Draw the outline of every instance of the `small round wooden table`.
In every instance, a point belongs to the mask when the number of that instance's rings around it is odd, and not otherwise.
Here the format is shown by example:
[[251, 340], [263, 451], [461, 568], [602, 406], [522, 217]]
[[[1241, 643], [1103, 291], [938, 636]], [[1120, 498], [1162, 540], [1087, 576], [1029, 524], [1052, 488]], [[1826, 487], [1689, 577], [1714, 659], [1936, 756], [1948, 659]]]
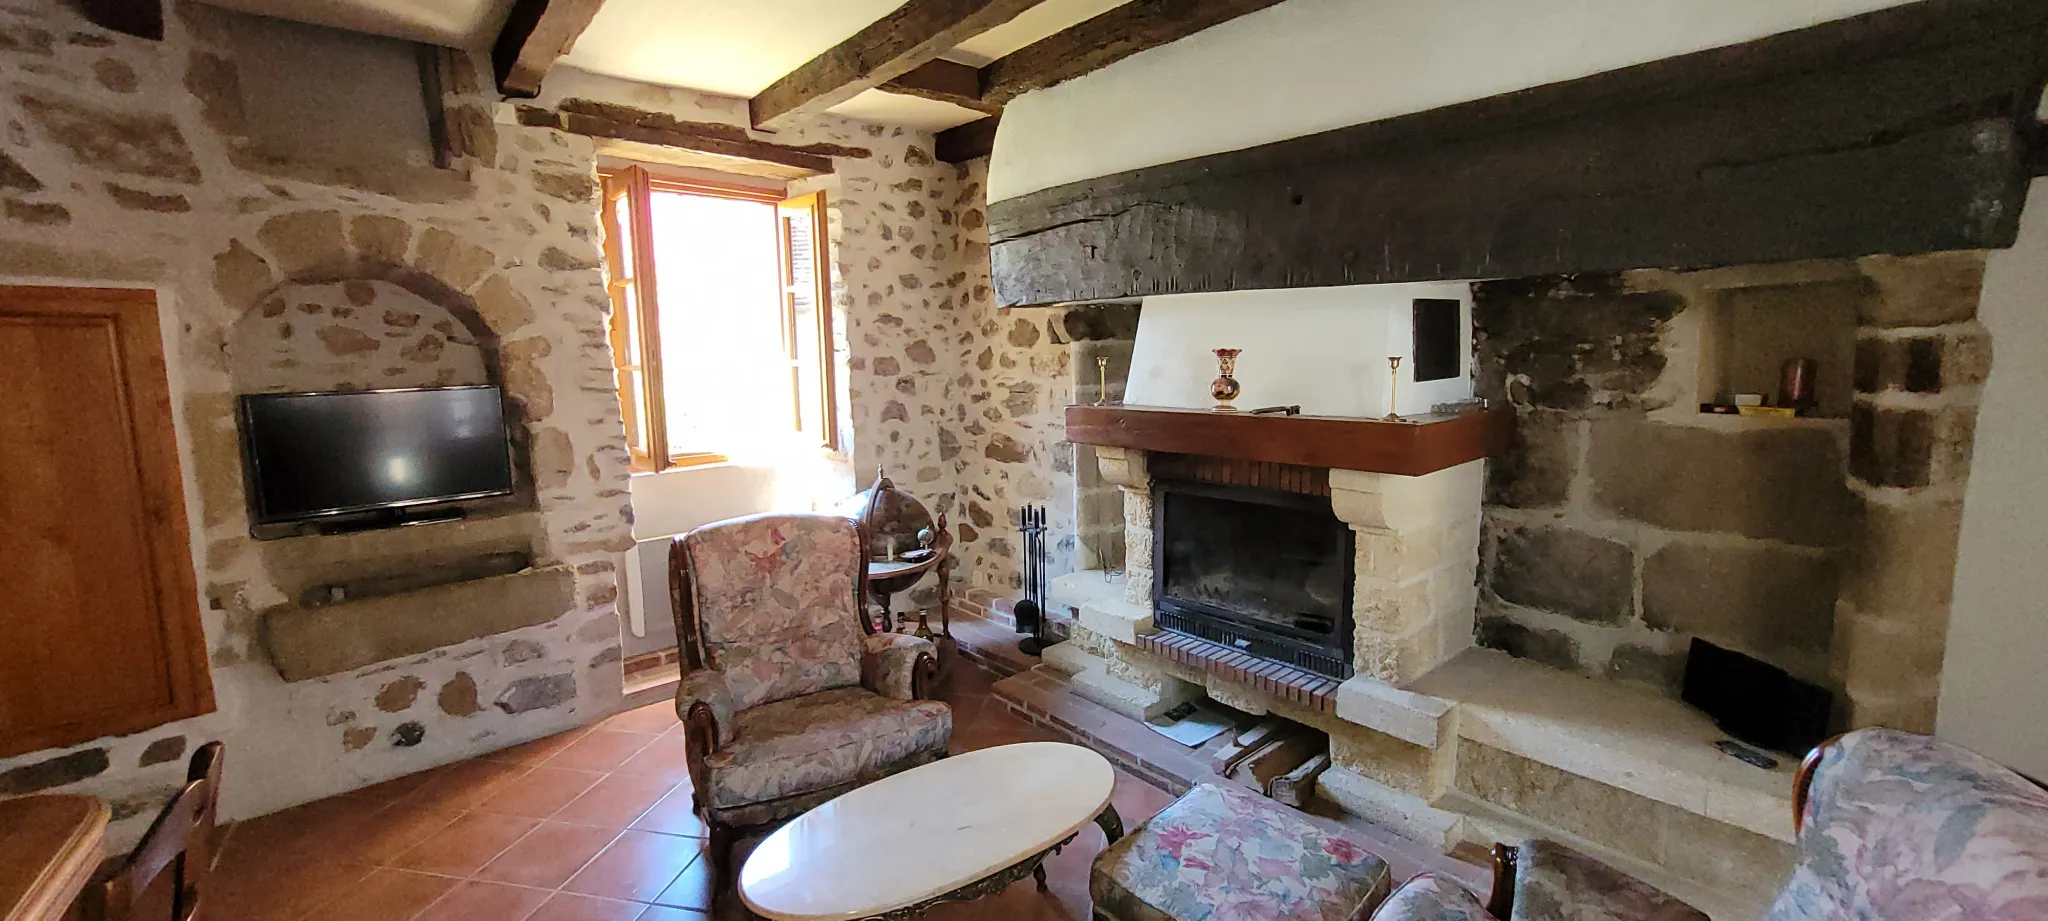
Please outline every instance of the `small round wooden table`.
[[738, 879], [742, 900], [754, 913], [776, 921], [848, 921], [913, 918], [939, 903], [980, 899], [1030, 875], [1045, 886], [1043, 861], [1093, 821], [1112, 842], [1123, 835], [1121, 821], [1110, 802], [1115, 773], [1105, 758], [1085, 748], [1058, 742], [1029, 742], [984, 749], [940, 760], [872, 783], [832, 800], [775, 831], [748, 856]]

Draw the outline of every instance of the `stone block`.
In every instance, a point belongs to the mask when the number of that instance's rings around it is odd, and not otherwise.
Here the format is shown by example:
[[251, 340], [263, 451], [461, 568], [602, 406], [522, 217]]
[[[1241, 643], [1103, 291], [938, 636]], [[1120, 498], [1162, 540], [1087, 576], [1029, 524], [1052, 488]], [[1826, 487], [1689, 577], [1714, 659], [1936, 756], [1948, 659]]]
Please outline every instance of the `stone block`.
[[1104, 658], [1090, 651], [1077, 642], [1070, 640], [1052, 646], [1044, 650], [1041, 659], [1046, 666], [1065, 675], [1071, 676], [1086, 671], [1099, 668], [1104, 664]]
[[1951, 600], [1963, 508], [1961, 500], [1910, 499], [1902, 503], [1866, 502], [1865, 524], [1855, 563], [1844, 580], [1842, 596], [1865, 612], [1912, 618], [1926, 616], [1928, 612], [1941, 612], [1945, 630], [1945, 615]]
[[1587, 623], [1617, 625], [1633, 618], [1634, 554], [1627, 545], [1562, 526], [1494, 523], [1493, 548], [1488, 584], [1494, 595], [1511, 603], [1553, 612]]
[[1142, 721], [1152, 719], [1180, 704], [1200, 698], [1202, 694], [1200, 687], [1171, 677], [1163, 677], [1160, 689], [1146, 688], [1114, 676], [1105, 669], [1081, 672], [1070, 680], [1070, 686], [1075, 694], [1129, 718]]
[[1582, 420], [1573, 414], [1542, 409], [1522, 409], [1517, 412], [1514, 439], [1507, 452], [1488, 467], [1489, 478], [1485, 500], [1488, 504], [1527, 509], [1553, 508], [1566, 503], [1578, 467], [1583, 427]]
[[526, 677], [513, 682], [494, 700], [494, 705], [507, 714], [516, 715], [534, 710], [551, 708], [573, 701], [576, 695], [576, 688], [573, 674], [561, 673], [549, 675]]
[[301, 277], [316, 273], [336, 271], [348, 266], [352, 260], [344, 235], [343, 224], [340, 213], [332, 211], [309, 211], [281, 214], [266, 221], [258, 231], [258, 238], [282, 273], [289, 277]]
[[1970, 319], [1976, 316], [1981, 293], [1985, 257], [1979, 252], [1948, 252], [1906, 256], [1872, 255], [1858, 260], [1858, 267], [1873, 286], [1873, 295], [1865, 300], [1859, 320], [1866, 325], [1882, 327], [1936, 326]]
[[268, 611], [263, 618], [264, 642], [274, 664], [286, 681], [299, 681], [335, 674], [465, 641], [553, 621], [574, 607], [574, 573], [566, 568], [545, 568], [365, 600], [309, 607], [288, 606]]
[[1333, 764], [1353, 771], [1366, 778], [1395, 790], [1420, 796], [1429, 796], [1434, 754], [1431, 748], [1418, 745], [1387, 735], [1366, 731], [1355, 731], [1347, 733], [1331, 733], [1329, 741], [1329, 753]]
[[1385, 530], [1405, 535], [1442, 526], [1468, 517], [1483, 499], [1486, 462], [1477, 460], [1420, 476], [1406, 476], [1345, 470], [1329, 471], [1332, 508], [1337, 517], [1357, 529]]
[[1356, 676], [1338, 685], [1335, 714], [1341, 719], [1419, 746], [1435, 748], [1454, 705], [1451, 701], [1399, 689], [1386, 682], [1365, 676]]
[[1944, 666], [1945, 631], [1925, 629], [1919, 624], [1901, 623], [1862, 612], [1850, 604], [1839, 609], [1831, 649], [1833, 675], [1847, 687], [1868, 691], [1887, 691], [1907, 695], [1919, 688], [1937, 682]]
[[1818, 546], [1838, 546], [1855, 533], [1857, 505], [1845, 484], [1840, 444], [1832, 429], [1804, 426], [1727, 429], [1655, 423], [1641, 418], [1606, 420], [1593, 425], [1587, 464], [1597, 505], [1617, 516], [1677, 531], [1718, 532]]
[[1681, 686], [1686, 662], [1686, 651], [1682, 648], [1669, 651], [1644, 644], [1626, 643], [1616, 647], [1610, 656], [1606, 672], [1610, 679], [1646, 685], [1675, 696]]
[[1516, 657], [1532, 660], [1565, 671], [1576, 672], [1581, 669], [1578, 643], [1561, 631], [1527, 626], [1494, 614], [1479, 617], [1476, 638], [1478, 645], [1500, 650]]
[[1825, 652], [1831, 636], [1841, 565], [1833, 555], [1801, 552], [1764, 544], [1725, 544], [1675, 540], [1653, 553], [1645, 562], [1642, 578], [1644, 621], [1654, 628], [1702, 637], [1714, 643], [1768, 659]]
[[1928, 735], [1934, 732], [1938, 706], [1938, 687], [1915, 693], [1887, 694], [1863, 691], [1853, 687], [1848, 690], [1844, 708], [1848, 728], [1884, 727]]
[[1398, 635], [1377, 632], [1362, 628], [1355, 630], [1353, 646], [1354, 666], [1358, 673], [1399, 686], [1404, 686], [1423, 676], [1461, 649], [1447, 646], [1443, 632], [1433, 623], [1425, 622], [1407, 633]]
[[1981, 385], [1988, 376], [1991, 358], [1991, 343], [1988, 333], [1974, 324], [1911, 336], [1866, 335], [1857, 340], [1854, 379], [1856, 391], [1871, 394], [1892, 390], [1933, 395], [1954, 388]]
[[1435, 808], [1421, 797], [1390, 788], [1347, 768], [1333, 764], [1318, 777], [1315, 790], [1321, 798], [1336, 805], [1345, 812], [1429, 846], [1446, 851], [1457, 843], [1462, 817], [1456, 813]]
[[1619, 276], [1586, 274], [1475, 283], [1473, 317], [1479, 395], [1513, 402], [1516, 406], [1568, 410], [1644, 407], [1650, 390], [1667, 364], [1661, 341], [1667, 322], [1685, 306], [1676, 293], [1629, 291]]
[[98, 747], [19, 765], [0, 772], [0, 797], [18, 796], [64, 786], [97, 776], [105, 772], [110, 765], [107, 749]]
[[429, 228], [421, 234], [414, 263], [415, 267], [457, 291], [467, 290], [485, 276], [493, 267], [494, 257], [489, 251], [469, 243], [440, 228]]
[[394, 266], [406, 264], [412, 232], [410, 225], [401, 219], [384, 215], [358, 215], [350, 221], [349, 235], [359, 257], [364, 261]]
[[1154, 633], [1152, 609], [1150, 603], [1136, 604], [1124, 600], [1104, 599], [1086, 603], [1080, 609], [1079, 620], [1081, 627], [1111, 640], [1126, 643], [1135, 643], [1138, 635]]
[[1956, 483], [1966, 478], [1974, 440], [1976, 410], [1974, 406], [1906, 407], [1858, 402], [1851, 415], [1850, 470], [1858, 479], [1873, 486], [1907, 488]]

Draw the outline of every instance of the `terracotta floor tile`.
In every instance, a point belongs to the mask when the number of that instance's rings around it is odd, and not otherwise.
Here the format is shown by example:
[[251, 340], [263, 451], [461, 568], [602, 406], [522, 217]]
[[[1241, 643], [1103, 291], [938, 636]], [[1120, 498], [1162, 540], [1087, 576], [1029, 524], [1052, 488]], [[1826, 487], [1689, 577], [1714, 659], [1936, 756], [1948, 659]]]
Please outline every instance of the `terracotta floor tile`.
[[345, 797], [367, 801], [379, 807], [390, 804], [414, 792], [436, 776], [441, 769], [437, 767], [384, 781], [368, 787], [342, 794]]
[[555, 821], [623, 829], [627, 827], [678, 786], [678, 782], [652, 778], [613, 774], [605, 777], [551, 817]]
[[523, 921], [551, 896], [551, 891], [476, 880], [461, 883], [448, 894], [416, 917], [413, 921]]
[[695, 839], [630, 830], [624, 833], [561, 888], [567, 891], [612, 898], [651, 901], [665, 890], [699, 856], [704, 842]]
[[545, 888], [557, 888], [570, 879], [618, 836], [614, 830], [593, 827], [544, 822], [476, 873], [476, 878]]
[[352, 831], [365, 823], [368, 812], [362, 802], [344, 797], [334, 797], [305, 804], [235, 825], [228, 843], [230, 848], [246, 850], [253, 856], [273, 858], [294, 853], [317, 851], [339, 831]]
[[487, 760], [470, 760], [443, 766], [434, 777], [418, 789], [393, 803], [391, 808], [421, 807], [466, 811], [491, 797], [506, 785], [532, 769], [520, 764]]
[[653, 742], [655, 737], [641, 734], [599, 729], [591, 732], [567, 746], [543, 763], [547, 767], [595, 771], [611, 771]]
[[223, 862], [209, 879], [208, 912], [213, 917], [225, 919], [263, 919], [267, 921], [297, 921], [316, 909], [351, 894], [376, 868], [346, 860], [307, 860], [289, 863], [261, 873], [249, 872]]
[[682, 873], [653, 900], [657, 904], [681, 908], [708, 910], [711, 906], [714, 883], [709, 861], [700, 857], [684, 869]]
[[646, 747], [617, 767], [614, 773], [654, 777], [679, 782], [686, 780], [688, 767], [687, 763], [686, 740], [681, 732], [672, 732], [659, 737]]
[[[710, 915], [697, 911], [656, 905], [649, 906], [645, 912], [637, 917], [636, 921], [709, 921]], [[739, 909], [741, 917], [746, 917], [743, 906], [738, 906], [736, 898], [734, 901]]]
[[308, 921], [402, 921], [413, 917], [444, 896], [462, 881], [455, 878], [382, 867], [355, 885], [349, 894], [315, 911]]
[[1127, 830], [1149, 819], [1175, 799], [1172, 795], [1143, 781], [1118, 768], [1111, 800]]
[[507, 747], [479, 756], [484, 759], [524, 764], [531, 766], [543, 762], [591, 731], [592, 727], [585, 726]]
[[658, 735], [680, 725], [673, 702], [664, 701], [620, 713], [603, 721], [600, 725], [602, 729]]
[[377, 865], [387, 865], [404, 853], [453, 824], [463, 813], [451, 810], [417, 807], [402, 803], [367, 814], [358, 828], [352, 832], [338, 832], [327, 844], [328, 853], [345, 852], [353, 859]]
[[540, 822], [536, 819], [475, 812], [465, 814], [449, 825], [393, 859], [389, 864], [402, 869], [466, 878], [473, 875], [497, 856], [533, 830]]
[[544, 766], [533, 768], [527, 773], [497, 788], [493, 795], [476, 804], [476, 811], [541, 819], [548, 818], [588, 790], [606, 776], [599, 772], [569, 770]]
[[556, 893], [533, 914], [527, 921], [636, 921], [648, 906], [643, 903], [594, 897], [567, 893]]
[[694, 811], [694, 793], [688, 784], [681, 784], [632, 823], [632, 828], [674, 835], [682, 835], [702, 838], [707, 834], [704, 824]]

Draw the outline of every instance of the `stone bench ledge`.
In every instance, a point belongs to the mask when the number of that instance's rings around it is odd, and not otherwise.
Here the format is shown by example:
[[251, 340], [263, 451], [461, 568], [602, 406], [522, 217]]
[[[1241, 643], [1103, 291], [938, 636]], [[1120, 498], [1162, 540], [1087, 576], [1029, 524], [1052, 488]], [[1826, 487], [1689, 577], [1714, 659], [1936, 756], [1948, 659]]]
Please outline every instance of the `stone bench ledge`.
[[1679, 701], [1624, 684], [1581, 677], [1492, 650], [1472, 648], [1411, 685], [1414, 694], [1455, 703], [1457, 736], [1780, 841], [1793, 842], [1792, 795], [1797, 760], [1780, 755], [1777, 768], [1763, 771], [1716, 750], [1713, 743], [1728, 737], [1705, 715]]

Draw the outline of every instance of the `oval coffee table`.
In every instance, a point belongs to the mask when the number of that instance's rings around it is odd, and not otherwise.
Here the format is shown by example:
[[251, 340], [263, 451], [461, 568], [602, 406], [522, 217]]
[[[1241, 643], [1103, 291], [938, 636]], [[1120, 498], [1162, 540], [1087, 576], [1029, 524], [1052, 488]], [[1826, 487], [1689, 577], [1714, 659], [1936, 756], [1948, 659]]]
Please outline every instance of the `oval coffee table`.
[[1043, 861], [1092, 821], [1100, 825], [1109, 841], [1122, 837], [1121, 821], [1110, 802], [1115, 772], [1102, 756], [1079, 746], [1054, 742], [1030, 742], [995, 747], [954, 756], [877, 781], [834, 799], [773, 832], [748, 856], [738, 879], [742, 900], [754, 913], [776, 921], [844, 921], [911, 918], [940, 903], [969, 900], [992, 894], [1028, 875], [1045, 885]]

